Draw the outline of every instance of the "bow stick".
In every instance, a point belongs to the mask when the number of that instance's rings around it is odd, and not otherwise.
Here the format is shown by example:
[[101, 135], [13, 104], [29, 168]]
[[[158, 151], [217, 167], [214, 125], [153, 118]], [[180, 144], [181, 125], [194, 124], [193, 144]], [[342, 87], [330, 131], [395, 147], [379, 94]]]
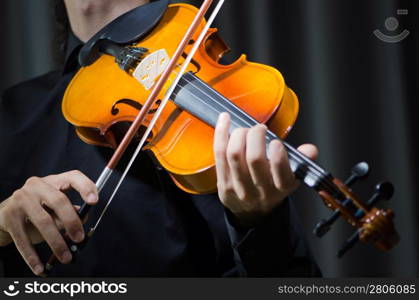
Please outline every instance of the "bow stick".
[[[144, 105], [139, 112], [109, 161], [96, 182], [98, 193], [103, 189], [119, 162], [131, 142], [146, 118], [147, 114], [155, 103], [157, 98], [176, 66], [178, 61], [201, 23], [213, 0], [205, 0], [173, 55], [168, 65], [155, 84]], [[116, 194], [119, 188], [130, 168], [143, 146], [154, 125], [161, 113], [169, 98], [198, 48], [210, 26], [221, 8], [225, 0], [220, 0], [210, 17], [193, 48], [183, 64], [181, 70], [174, 81], [171, 85], [149, 125], [138, 146], [106, 205], [94, 226], [90, 228], [84, 241], [79, 244], [73, 243], [65, 233], [65, 238], [69, 245], [70, 250], [74, 255], [80, 250], [80, 246], [85, 246], [88, 240], [94, 233], [109, 205]], [[92, 207], [86, 203], [83, 204], [78, 212], [79, 216], [83, 221]], [[45, 268], [47, 272], [51, 271], [57, 260], [56, 256], [52, 254], [49, 259]]]

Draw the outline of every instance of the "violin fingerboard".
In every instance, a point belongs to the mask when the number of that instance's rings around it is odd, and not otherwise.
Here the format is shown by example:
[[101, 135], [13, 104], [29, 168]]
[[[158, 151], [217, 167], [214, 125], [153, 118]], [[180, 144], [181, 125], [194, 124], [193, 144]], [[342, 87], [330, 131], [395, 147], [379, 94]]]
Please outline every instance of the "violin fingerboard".
[[[228, 112], [231, 117], [230, 133], [238, 128], [250, 128], [260, 123], [225, 97], [192, 73], [188, 72], [183, 75], [173, 93], [171, 99], [177, 106], [193, 115], [209, 125], [215, 128], [219, 115], [223, 112]], [[333, 177], [317, 164], [316, 164], [303, 154], [281, 139], [271, 131], [269, 129], [266, 136], [266, 141], [267, 149], [270, 142], [275, 139], [281, 140], [287, 150], [291, 169], [299, 180], [301, 180], [308, 186], [316, 189], [321, 187], [323, 189], [328, 188], [323, 184]], [[335, 192], [333, 189], [329, 192]], [[269, 160], [269, 152], [267, 156]]]

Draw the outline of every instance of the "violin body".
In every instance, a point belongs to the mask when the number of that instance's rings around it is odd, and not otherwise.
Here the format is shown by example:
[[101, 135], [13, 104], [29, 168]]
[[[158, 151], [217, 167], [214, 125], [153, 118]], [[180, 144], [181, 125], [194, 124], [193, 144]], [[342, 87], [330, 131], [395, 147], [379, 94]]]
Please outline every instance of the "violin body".
[[[209, 85], [259, 122], [264, 123], [279, 137], [285, 138], [295, 122], [298, 112], [298, 99], [292, 90], [287, 87], [280, 72], [273, 67], [247, 61], [245, 54], [230, 65], [221, 65], [220, 60], [229, 49], [218, 35], [216, 29], [210, 29], [188, 69]], [[65, 118], [76, 127], [77, 133], [82, 140], [90, 144], [116, 148], [119, 142], [118, 131], [122, 124], [133, 121], [147, 98], [150, 91], [135, 78], [119, 68], [113, 56], [103, 55], [90, 66], [82, 67], [70, 83], [63, 98], [62, 109]], [[190, 193], [208, 193], [217, 191], [213, 147], [214, 128], [169, 101], [154, 127], [145, 149], [152, 151], [157, 160], [169, 173], [178, 187]], [[142, 40], [132, 46], [145, 48], [152, 52], [162, 49], [171, 57], [197, 12], [196, 7], [185, 4], [172, 4], [168, 9], [159, 24]], [[176, 68], [157, 99], [161, 99], [176, 75]], [[158, 100], [143, 125], [147, 125], [158, 105]], [[190, 43], [185, 50], [185, 57], [194, 44]]]

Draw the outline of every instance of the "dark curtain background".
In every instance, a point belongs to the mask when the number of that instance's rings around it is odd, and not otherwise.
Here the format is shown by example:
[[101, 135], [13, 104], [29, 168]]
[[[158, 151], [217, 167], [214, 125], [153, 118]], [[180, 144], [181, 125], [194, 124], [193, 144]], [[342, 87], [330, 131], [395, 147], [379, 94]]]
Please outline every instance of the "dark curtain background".
[[[402, 237], [400, 244], [389, 253], [382, 253], [366, 245], [358, 245], [342, 259], [335, 258], [335, 252], [352, 231], [349, 225], [340, 221], [327, 236], [319, 240], [310, 233], [317, 220], [330, 214], [314, 192], [303, 187], [296, 193], [295, 202], [300, 213], [305, 233], [316, 258], [326, 277], [409, 276], [419, 276], [418, 249], [418, 207], [416, 195], [418, 191], [418, 160], [415, 155], [419, 148], [414, 122], [416, 118], [418, 93], [416, 73], [418, 69], [418, 11], [414, 5], [416, 1], [372, 0], [228, 0], [216, 23], [223, 36], [233, 50], [228, 59], [232, 60], [245, 52], [250, 60], [272, 65], [281, 71], [290, 87], [298, 94], [301, 107], [299, 118], [289, 138], [293, 144], [308, 142], [318, 145], [320, 152], [319, 162], [338, 177], [345, 178], [355, 163], [364, 160], [372, 165], [372, 175], [364, 182], [360, 182], [355, 188], [364, 199], [372, 194], [374, 185], [379, 181], [391, 180], [397, 189], [395, 195], [389, 203], [382, 205], [392, 207], [396, 213], [396, 225]], [[2, 0], [0, 4], [1, 71], [0, 90], [13, 84], [40, 74], [57, 67], [52, 54], [54, 25], [50, 0]], [[397, 35], [405, 29], [410, 31], [410, 36], [398, 43], [384, 43], [372, 34], [376, 28], [388, 35]], [[385, 20], [393, 16], [399, 20], [399, 28], [390, 32], [385, 26]], [[397, 15], [397, 9], [408, 9], [408, 15]], [[187, 1], [196, 4], [201, 1]]]

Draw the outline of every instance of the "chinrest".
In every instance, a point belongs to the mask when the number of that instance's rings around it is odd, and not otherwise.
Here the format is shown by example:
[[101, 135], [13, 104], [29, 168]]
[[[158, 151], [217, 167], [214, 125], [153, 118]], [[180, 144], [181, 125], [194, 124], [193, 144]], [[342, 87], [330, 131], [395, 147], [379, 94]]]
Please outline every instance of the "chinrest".
[[106, 47], [106, 45], [119, 44], [117, 45], [128, 44], [137, 41], [147, 35], [159, 22], [166, 11], [168, 6], [168, 0], [160, 0], [140, 6], [122, 15], [107, 25], [90, 39], [81, 49], [79, 55], [79, 62], [81, 66], [87, 66], [93, 64], [102, 54], [104, 52], [102, 48]]

